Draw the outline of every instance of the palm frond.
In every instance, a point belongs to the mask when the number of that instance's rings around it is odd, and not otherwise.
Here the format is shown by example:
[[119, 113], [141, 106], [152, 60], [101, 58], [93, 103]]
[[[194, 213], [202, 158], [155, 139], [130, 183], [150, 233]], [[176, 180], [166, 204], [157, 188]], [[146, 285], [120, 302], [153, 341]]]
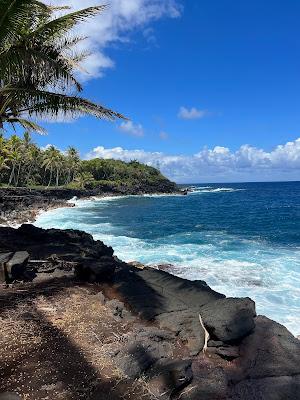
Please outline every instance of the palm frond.
[[6, 122], [14, 125], [17, 124], [21, 125], [23, 128], [30, 132], [36, 132], [40, 134], [45, 135], [46, 134], [46, 130], [42, 127], [36, 123], [30, 120], [25, 119], [23, 118], [15, 117], [13, 118], [8, 118], [4, 121]]
[[25, 88], [5, 88], [0, 90], [0, 95], [4, 95], [8, 97], [12, 103], [22, 104], [26, 105], [24, 109], [18, 111], [21, 112], [27, 112], [31, 116], [42, 117], [49, 116], [55, 118], [62, 114], [63, 116], [72, 117], [77, 117], [87, 114], [103, 119], [114, 120], [118, 118], [127, 119], [121, 114], [85, 99], [78, 96], [70, 96], [52, 92]]
[[36, 20], [37, 22], [41, 16], [50, 15], [50, 11], [47, 5], [39, 1], [33, 0], [0, 0], [0, 47], [2, 50], [8, 48], [13, 43], [20, 38], [22, 31], [29, 26], [33, 26]]
[[12, 77], [20, 83], [27, 82], [29, 76], [32, 85], [38, 84], [41, 87], [50, 85], [57, 86], [60, 84], [63, 87], [75, 86], [77, 91], [81, 91], [83, 88], [71, 72], [73, 67], [67, 58], [63, 59], [59, 54], [50, 47], [45, 46], [41, 48], [26, 48], [19, 46], [13, 46], [11, 49], [0, 55], [0, 78], [9, 82], [10, 77]]
[[54, 43], [56, 50], [61, 51], [65, 50], [69, 50], [82, 41], [87, 39], [89, 37], [85, 36], [75, 36], [71, 37], [67, 37], [60, 39], [57, 40], [56, 43]]
[[28, 36], [33, 39], [50, 41], [71, 30], [74, 26], [80, 22], [82, 22], [88, 18], [94, 16], [103, 11], [108, 7], [105, 5], [99, 5], [101, 6], [90, 7], [64, 15], [41, 25]]

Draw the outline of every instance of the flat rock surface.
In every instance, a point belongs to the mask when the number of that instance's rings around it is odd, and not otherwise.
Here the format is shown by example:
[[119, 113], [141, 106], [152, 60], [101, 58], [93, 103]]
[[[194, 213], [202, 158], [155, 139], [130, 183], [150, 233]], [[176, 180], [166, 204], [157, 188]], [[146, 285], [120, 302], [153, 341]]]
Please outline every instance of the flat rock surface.
[[202, 306], [218, 299], [223, 299], [225, 296], [212, 290], [204, 281], [188, 281], [169, 274], [165, 272], [146, 267], [142, 270], [133, 267], [127, 268], [122, 268], [116, 273], [114, 282], [117, 287], [118, 292], [132, 310], [143, 319], [150, 321], [157, 321], [160, 327], [169, 329], [178, 335], [184, 341], [186, 341], [192, 355], [198, 354], [202, 350], [204, 343], [204, 331], [199, 322], [199, 312]]

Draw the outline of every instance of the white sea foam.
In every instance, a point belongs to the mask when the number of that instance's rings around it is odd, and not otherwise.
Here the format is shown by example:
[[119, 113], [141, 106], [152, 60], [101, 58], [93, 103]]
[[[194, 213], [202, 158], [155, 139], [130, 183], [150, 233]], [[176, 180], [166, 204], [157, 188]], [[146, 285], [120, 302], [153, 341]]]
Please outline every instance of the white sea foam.
[[195, 193], [199, 194], [200, 193], [220, 193], [229, 192], [227, 193], [243, 191], [246, 189], [230, 188], [222, 188], [202, 187], [198, 187], [194, 189], [193, 188], [191, 194]]

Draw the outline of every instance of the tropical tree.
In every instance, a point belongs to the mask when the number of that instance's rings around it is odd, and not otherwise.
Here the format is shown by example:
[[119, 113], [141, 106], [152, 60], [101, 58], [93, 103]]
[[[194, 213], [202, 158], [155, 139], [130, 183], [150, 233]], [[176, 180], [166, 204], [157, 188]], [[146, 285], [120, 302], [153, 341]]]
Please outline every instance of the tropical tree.
[[[4, 170], [9, 169], [9, 167], [7, 163], [8, 160], [2, 156], [0, 156], [0, 175], [1, 177], [1, 172]], [[1, 180], [0, 182], [1, 184]]]
[[53, 176], [53, 172], [57, 171], [56, 172], [56, 186], [58, 186], [58, 183], [59, 173], [61, 169], [62, 165], [62, 157], [59, 150], [54, 147], [52, 144], [45, 152], [44, 154], [42, 166], [44, 167], [46, 171], [49, 170], [50, 174], [48, 183], [47, 187], [49, 187], [52, 181]]
[[79, 173], [75, 179], [75, 181], [81, 189], [84, 189], [89, 187], [95, 180], [92, 174], [88, 172], [81, 172], [80, 175]]
[[24, 183], [28, 185], [29, 184], [31, 183], [31, 180], [34, 175], [37, 177], [39, 174], [40, 165], [42, 164], [41, 160], [42, 160], [41, 152], [39, 148], [34, 144], [30, 144], [30, 145], [27, 150], [26, 155], [26, 166], [27, 164], [26, 174], [24, 177]]
[[67, 177], [66, 182], [67, 184], [74, 180], [75, 174], [79, 171], [80, 167], [80, 157], [78, 152], [75, 148], [70, 146], [67, 151], [66, 158], [66, 164], [65, 162], [67, 173]]
[[76, 72], [80, 67], [80, 63], [88, 54], [75, 52], [76, 45], [85, 38], [70, 35], [70, 31], [80, 22], [103, 11], [105, 6], [90, 7], [55, 18], [56, 9], [36, 0], [0, 0], [0, 131], [5, 124], [20, 125], [29, 131], [36, 131], [43, 133], [43, 129], [33, 121], [30, 117], [39, 118], [75, 117], [86, 114], [111, 120], [124, 117], [118, 113], [81, 97], [82, 87], [76, 77]]
[[18, 165], [22, 162], [21, 145], [22, 142], [20, 138], [16, 135], [12, 135], [8, 141], [7, 142], [7, 157], [9, 161], [10, 165], [10, 170], [11, 170], [8, 183], [9, 187], [14, 181], [14, 184], [16, 184], [16, 173], [18, 169]]

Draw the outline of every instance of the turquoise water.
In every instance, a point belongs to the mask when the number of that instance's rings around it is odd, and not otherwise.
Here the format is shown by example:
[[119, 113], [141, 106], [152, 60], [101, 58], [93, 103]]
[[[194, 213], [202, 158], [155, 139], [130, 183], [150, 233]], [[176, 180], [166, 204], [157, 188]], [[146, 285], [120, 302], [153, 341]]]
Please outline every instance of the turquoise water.
[[251, 296], [256, 302], [258, 312], [284, 324], [295, 334], [300, 334], [300, 182], [288, 183], [259, 183], [195, 185], [194, 192], [186, 196], [132, 196], [76, 201], [76, 207], [49, 211], [40, 215], [35, 224], [42, 227], [72, 228], [84, 230], [113, 247], [117, 256], [126, 261], [136, 260], [148, 264], [170, 263], [174, 265], [172, 273], [186, 278], [205, 280], [211, 287], [230, 296]]

